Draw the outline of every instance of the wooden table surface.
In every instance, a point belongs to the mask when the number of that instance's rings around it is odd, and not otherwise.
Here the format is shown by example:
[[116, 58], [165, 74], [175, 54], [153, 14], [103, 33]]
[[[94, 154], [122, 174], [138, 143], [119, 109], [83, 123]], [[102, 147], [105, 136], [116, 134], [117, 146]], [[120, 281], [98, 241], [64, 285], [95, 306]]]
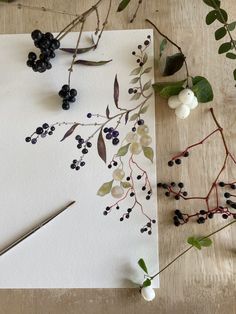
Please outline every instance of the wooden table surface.
[[[236, 155], [236, 105], [235, 101], [236, 93], [232, 76], [232, 72], [235, 62], [217, 54], [217, 44], [214, 39], [215, 26], [207, 27], [204, 21], [209, 8], [198, 0], [144, 0], [137, 18], [133, 24], [128, 23], [128, 18], [134, 10], [135, 4], [133, 0], [129, 8], [121, 14], [114, 12], [120, 0], [114, 0], [112, 12], [107, 29], [148, 28], [145, 18], [150, 18], [167, 34], [181, 46], [188, 59], [191, 74], [205, 76], [211, 81], [215, 94], [214, 103], [203, 104], [186, 120], [177, 120], [164, 101], [157, 97], [156, 104], [158, 172], [158, 181], [183, 181], [192, 195], [205, 194], [221, 165], [225, 153], [220, 139], [216, 136], [194, 152], [189, 160], [185, 161], [183, 166], [168, 169], [166, 165], [172, 154], [201, 139], [215, 128], [208, 109], [213, 106], [216, 114], [225, 131], [227, 142]], [[0, 314], [62, 314], [80, 313], [87, 314], [122, 313], [137, 314], [141, 313], [180, 314], [236, 314], [236, 249], [235, 245], [236, 229], [234, 225], [213, 237], [214, 243], [211, 248], [200, 251], [193, 250], [189, 252], [160, 276], [161, 288], [156, 291], [156, 300], [147, 304], [134, 289], [95, 289], [87, 290], [79, 289], [65, 290], [61, 289], [49, 290], [0, 290]], [[222, 218], [218, 217], [203, 225], [193, 222], [176, 229], [172, 223], [173, 210], [179, 206], [188, 210], [195, 208], [201, 204], [166, 200], [161, 194], [158, 201], [159, 209], [159, 229], [160, 263], [162, 267], [187, 246], [186, 238], [191, 235], [205, 235], [215, 230], [226, 223]], [[0, 5], [0, 33], [28, 33], [37, 28], [47, 31], [59, 31], [71, 20], [70, 16], [42, 12]], [[22, 0], [21, 4], [27, 4], [79, 13], [84, 11], [93, 4], [95, 0], [46, 0], [42, 1], [30, 0]], [[225, 0], [224, 7], [230, 12], [231, 20], [236, 20], [236, 0]], [[236, 173], [230, 164], [224, 175], [225, 180], [235, 177]], [[86, 30], [94, 30], [94, 19], [89, 19], [86, 25]], [[160, 42], [160, 36], [156, 33], [155, 38], [156, 49]], [[184, 69], [176, 75], [177, 80], [184, 76]]]

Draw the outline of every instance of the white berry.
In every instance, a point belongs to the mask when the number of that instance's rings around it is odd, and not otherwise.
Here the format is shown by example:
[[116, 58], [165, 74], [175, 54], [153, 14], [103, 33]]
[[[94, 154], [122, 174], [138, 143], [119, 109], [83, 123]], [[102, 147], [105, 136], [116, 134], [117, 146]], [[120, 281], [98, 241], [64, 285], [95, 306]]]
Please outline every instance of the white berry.
[[115, 198], [120, 198], [122, 197], [124, 193], [124, 189], [120, 186], [114, 186], [111, 190], [111, 195]]
[[195, 95], [191, 103], [189, 104], [186, 105], [192, 110], [195, 109], [198, 105], [198, 101], [196, 96]]
[[168, 105], [171, 109], [175, 109], [181, 105], [181, 101], [180, 101], [178, 96], [173, 96], [169, 97], [168, 101]]
[[187, 118], [189, 116], [190, 112], [190, 108], [186, 105], [181, 105], [181, 106], [175, 109], [175, 113], [178, 118], [183, 119]]
[[186, 88], [180, 92], [178, 96], [179, 100], [182, 104], [190, 104], [192, 101], [194, 97], [194, 94], [192, 90], [188, 88]]
[[147, 125], [142, 125], [137, 128], [137, 133], [140, 135], [144, 135], [148, 133], [149, 131], [149, 129]]
[[143, 298], [147, 301], [152, 301], [155, 297], [155, 293], [154, 289], [150, 286], [146, 287], [143, 287], [141, 290], [141, 294]]
[[124, 179], [125, 173], [122, 169], [116, 169], [113, 171], [113, 175], [112, 175], [114, 180], [121, 181], [122, 181], [123, 177]]
[[137, 155], [142, 151], [142, 147], [139, 143], [135, 142], [131, 144], [129, 150], [130, 148], [130, 152], [133, 154]]
[[145, 147], [149, 146], [151, 144], [152, 140], [152, 138], [148, 135], [142, 135], [140, 139], [140, 144]]
[[138, 135], [136, 133], [130, 132], [126, 135], [126, 141], [129, 143], [137, 142], [138, 138]]

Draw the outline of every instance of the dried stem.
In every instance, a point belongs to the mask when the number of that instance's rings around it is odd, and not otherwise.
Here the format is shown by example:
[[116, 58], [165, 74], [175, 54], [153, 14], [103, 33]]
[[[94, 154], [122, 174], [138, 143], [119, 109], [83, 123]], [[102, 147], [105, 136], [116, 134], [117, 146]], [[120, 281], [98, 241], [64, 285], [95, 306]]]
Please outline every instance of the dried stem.
[[142, 0], [138, 0], [138, 3], [135, 11], [132, 18], [131, 17], [130, 23], [132, 23], [135, 19], [137, 16], [138, 11], [142, 3]]

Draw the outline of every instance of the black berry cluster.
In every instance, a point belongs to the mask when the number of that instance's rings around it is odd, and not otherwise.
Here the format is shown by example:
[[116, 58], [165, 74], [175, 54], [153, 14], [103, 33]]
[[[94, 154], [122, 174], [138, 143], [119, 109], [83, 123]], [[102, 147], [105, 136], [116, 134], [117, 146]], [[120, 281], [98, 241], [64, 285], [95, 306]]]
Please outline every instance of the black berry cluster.
[[92, 143], [90, 141], [86, 140], [85, 140], [80, 136], [82, 135], [76, 135], [75, 139], [77, 142], [77, 148], [81, 151], [83, 155], [81, 156], [79, 160], [75, 159], [73, 160], [71, 165], [71, 169], [78, 170], [76, 171], [80, 170], [81, 167], [85, 166], [85, 161], [83, 159], [84, 155], [85, 155], [89, 152], [89, 148], [93, 147], [92, 146]]
[[76, 171], [80, 170], [80, 168], [85, 166], [85, 162], [81, 159], [80, 160], [74, 159], [72, 162], [71, 167], [70, 165], [71, 169], [77, 170]]
[[58, 94], [63, 100], [62, 105], [62, 109], [67, 110], [71, 109], [70, 108], [70, 103], [72, 103], [76, 101], [77, 91], [76, 89], [70, 89], [70, 86], [66, 84], [65, 85], [64, 84]]
[[173, 164], [180, 165], [182, 162], [181, 157], [189, 157], [189, 152], [188, 151], [184, 152], [181, 156], [176, 157], [169, 161], [168, 162], [168, 166], [171, 167], [175, 165]]
[[[139, 65], [140, 66], [142, 67], [143, 66], [145, 62], [144, 57], [140, 56], [140, 52], [141, 54], [142, 55], [144, 51], [150, 44], [151, 40], [151, 36], [149, 35], [148, 35], [146, 40], [144, 42], [142, 46], [141, 44], [137, 46], [137, 47], [139, 51], [137, 54], [136, 51], [132, 51], [132, 55], [137, 56], [137, 60], [136, 60]], [[144, 44], [144, 48], [143, 46]]]
[[112, 144], [114, 145], [118, 145], [119, 143], [120, 142], [118, 136], [119, 138], [119, 131], [111, 127], [110, 128], [106, 127], [105, 126], [104, 130], [103, 130], [106, 135], [106, 139], [108, 140], [112, 140]]
[[40, 136], [42, 138], [46, 137], [48, 135], [53, 135], [54, 130], [55, 132], [55, 127], [53, 124], [51, 127], [46, 123], [45, 123], [41, 126], [37, 127], [35, 131], [32, 135], [25, 138], [25, 141], [29, 143], [36, 144], [39, 137]]
[[119, 164], [114, 160], [113, 160], [108, 164], [108, 168], [111, 169], [113, 165], [115, 167]]
[[48, 32], [44, 34], [39, 30], [34, 30], [31, 34], [31, 36], [34, 42], [35, 47], [39, 48], [41, 53], [40, 54], [38, 59], [37, 60], [37, 56], [34, 52], [30, 52], [28, 55], [27, 66], [32, 67], [33, 71], [37, 72], [42, 73], [52, 68], [52, 64], [50, 62], [51, 59], [55, 57], [55, 50], [59, 48], [60, 46], [60, 41], [54, 37], [52, 33]]
[[165, 196], [168, 197], [172, 196], [176, 199], [174, 200], [178, 200], [181, 198], [185, 198], [188, 196], [188, 192], [183, 190], [184, 186], [184, 183], [180, 182], [179, 183], [173, 182], [169, 183], [171, 184], [163, 183], [158, 183], [157, 186], [159, 188], [163, 188], [165, 191], [166, 189]]
[[140, 229], [140, 232], [143, 233], [147, 232], [149, 236], [150, 235], [152, 234], [152, 224], [155, 224], [156, 222], [156, 220], [150, 220], [145, 226]]

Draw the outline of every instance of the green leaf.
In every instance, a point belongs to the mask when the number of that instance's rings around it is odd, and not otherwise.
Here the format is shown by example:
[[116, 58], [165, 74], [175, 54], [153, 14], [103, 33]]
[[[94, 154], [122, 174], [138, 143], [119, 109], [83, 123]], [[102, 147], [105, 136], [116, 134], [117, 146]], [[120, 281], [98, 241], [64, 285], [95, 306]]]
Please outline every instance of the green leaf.
[[217, 13], [217, 20], [224, 24], [225, 23], [228, 21], [228, 15], [226, 11], [222, 9], [220, 9]]
[[142, 73], [142, 74], [149, 73], [152, 69], [152, 67], [149, 67], [145, 69]]
[[148, 274], [148, 270], [144, 260], [143, 259], [142, 257], [140, 260], [139, 258], [138, 264], [143, 271]]
[[214, 96], [212, 88], [209, 82], [206, 78], [199, 76], [197, 76], [192, 79], [193, 84], [192, 90], [200, 103], [205, 103], [213, 100]]
[[130, 2], [130, 0], [122, 0], [119, 5], [117, 11], [117, 12], [121, 12], [122, 11], [127, 7]]
[[76, 60], [74, 64], [86, 65], [89, 66], [101, 66], [106, 64], [112, 61], [113, 60], [99, 61], [94, 61], [86, 60], [82, 60], [78, 59], [80, 60]]
[[117, 156], [125, 156], [127, 154], [130, 144], [129, 142], [127, 145], [120, 147], [117, 153]]
[[144, 155], [144, 156], [152, 162], [153, 162], [154, 153], [152, 148], [150, 147], [142, 147]]
[[138, 100], [141, 96], [143, 94], [136, 92], [138, 93], [136, 93], [132, 96], [130, 100]]
[[186, 80], [181, 80], [183, 81], [171, 82], [162, 82], [153, 84], [154, 91], [158, 93], [161, 97], [165, 98], [169, 98], [169, 97], [174, 95], [178, 95], [181, 90], [183, 90], [183, 84], [184, 84]]
[[130, 82], [130, 84], [134, 84], [138, 82], [139, 81], [139, 77], [137, 77], [133, 78]]
[[79, 54], [85, 53], [95, 48], [95, 45], [92, 46], [83, 48], [78, 48], [77, 50], [74, 48], [60, 48], [60, 50], [68, 53], [74, 54], [76, 50], [78, 55]]
[[140, 73], [141, 69], [140, 65], [137, 69], [136, 67], [135, 69], [131, 71], [130, 75], [138, 75]]
[[200, 245], [204, 247], [208, 247], [212, 245], [212, 240], [209, 238], [203, 238], [205, 239], [198, 238], [197, 240], [199, 241]]
[[146, 113], [149, 107], [148, 105], [144, 107], [138, 112], [141, 114], [142, 114]]
[[229, 51], [226, 55], [227, 58], [232, 59], [236, 59], [236, 54], [234, 53], [230, 53]]
[[148, 90], [151, 86], [152, 85], [152, 81], [150, 79], [148, 82], [144, 84], [143, 88], [143, 92], [144, 91]]
[[151, 280], [148, 278], [143, 282], [142, 287], [146, 287], [151, 286]]
[[140, 115], [136, 113], [132, 115], [129, 120], [131, 121], [135, 121], [139, 116]]
[[167, 45], [168, 42], [165, 37], [161, 42], [160, 45], [160, 50], [159, 57], [161, 57]]
[[146, 52], [143, 57], [143, 64], [145, 64], [147, 62], [148, 58], [148, 56]]
[[215, 8], [219, 8], [220, 6], [220, 1], [218, 0], [203, 0], [204, 3], [209, 6]]
[[121, 182], [122, 187], [126, 189], [131, 187], [131, 184], [130, 183], [126, 181], [127, 182]]
[[218, 15], [217, 16], [217, 12], [218, 11], [215, 10], [211, 11], [207, 14], [206, 19], [206, 24], [209, 25], [211, 24], [216, 20]]
[[181, 53], [177, 53], [171, 56], [167, 56], [164, 70], [163, 75], [164, 76], [170, 76], [174, 74], [181, 69], [185, 60], [185, 56]]
[[113, 183], [114, 180], [107, 182], [102, 185], [99, 189], [97, 193], [97, 195], [101, 196], [105, 196], [106, 194], [110, 193]]
[[227, 26], [229, 31], [233, 31], [234, 30], [236, 26], [236, 22], [231, 22], [233, 23], [228, 24], [228, 26]]
[[194, 237], [189, 237], [187, 240], [188, 244], [192, 245], [192, 246], [197, 248], [197, 249], [201, 250], [201, 245], [199, 241]]
[[227, 33], [226, 29], [224, 28], [226, 27], [222, 27], [218, 29], [215, 31], [215, 39], [218, 40], [219, 40], [224, 37]]
[[221, 44], [221, 46], [219, 48], [218, 53], [221, 54], [222, 54], [230, 50], [232, 46], [231, 43], [232, 42], [228, 42]]

